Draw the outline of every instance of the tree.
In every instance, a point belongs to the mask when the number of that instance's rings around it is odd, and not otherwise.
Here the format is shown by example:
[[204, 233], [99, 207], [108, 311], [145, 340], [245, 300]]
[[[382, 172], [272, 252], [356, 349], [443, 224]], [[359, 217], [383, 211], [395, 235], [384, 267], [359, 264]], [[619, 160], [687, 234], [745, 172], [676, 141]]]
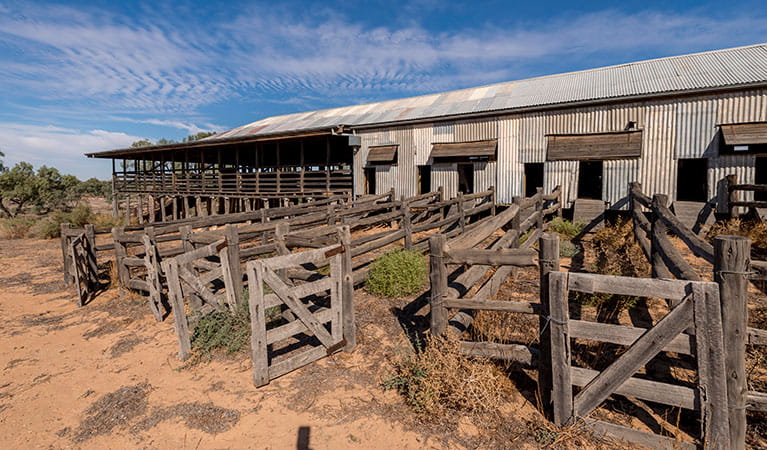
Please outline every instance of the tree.
[[147, 139], [141, 139], [143, 140], [136, 141], [132, 143], [130, 147], [133, 148], [138, 148], [155, 145], [152, 142]]
[[8, 169], [4, 166], [4, 163], [2, 159], [3, 157], [4, 159], [5, 155], [1, 150], [0, 153], [0, 173], [4, 172]]
[[199, 133], [192, 135], [190, 135], [183, 139], [182, 142], [192, 142], [206, 138], [212, 136], [216, 134], [215, 132], [199, 132]]
[[[34, 202], [37, 196], [36, 175], [31, 164], [24, 162], [19, 162], [12, 168], [0, 174], [0, 210], [10, 217], [14, 217], [24, 210], [26, 206]], [[5, 200], [15, 207], [12, 208], [5, 205]]]

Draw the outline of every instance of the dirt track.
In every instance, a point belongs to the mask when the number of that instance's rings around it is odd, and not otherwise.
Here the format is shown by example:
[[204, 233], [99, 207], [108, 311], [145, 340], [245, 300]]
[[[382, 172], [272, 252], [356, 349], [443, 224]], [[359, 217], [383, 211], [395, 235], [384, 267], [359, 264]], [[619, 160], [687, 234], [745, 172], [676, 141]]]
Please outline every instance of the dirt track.
[[147, 307], [132, 299], [119, 299], [113, 289], [83, 308], [76, 308], [72, 292], [62, 284], [59, 242], [36, 240], [0, 240], [0, 313], [5, 318], [0, 325], [0, 448], [128, 448], [295, 448], [302, 443], [314, 448], [439, 448], [447, 445], [444, 436], [431, 435], [414, 425], [396, 393], [380, 388], [381, 377], [387, 372], [387, 357], [381, 349], [407, 344], [396, 341], [397, 320], [383, 325], [367, 324], [360, 332], [361, 345], [367, 351], [340, 355], [277, 380], [258, 390], [251, 385], [249, 357], [239, 361], [217, 360], [184, 369], [176, 358], [176, 343], [171, 321], [155, 323]]

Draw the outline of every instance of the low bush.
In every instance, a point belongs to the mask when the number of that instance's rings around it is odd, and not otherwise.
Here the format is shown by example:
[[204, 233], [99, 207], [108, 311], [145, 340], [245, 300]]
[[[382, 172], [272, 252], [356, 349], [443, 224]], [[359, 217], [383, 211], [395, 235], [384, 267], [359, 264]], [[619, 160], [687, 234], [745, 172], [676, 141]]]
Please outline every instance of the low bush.
[[427, 280], [427, 264], [422, 254], [418, 251], [396, 250], [378, 257], [372, 264], [366, 283], [367, 290], [375, 295], [390, 298], [397, 298], [417, 293], [425, 284]]
[[35, 227], [35, 235], [41, 238], [48, 239], [53, 239], [61, 236], [60, 229], [60, 224], [67, 221], [64, 213], [58, 212], [49, 214], [40, 220]]
[[509, 390], [509, 379], [498, 366], [487, 360], [472, 360], [461, 354], [456, 341], [440, 339], [432, 339], [420, 353], [401, 354], [394, 362], [395, 374], [383, 380], [384, 388], [397, 390], [414, 410], [425, 415], [436, 415], [451, 410], [484, 413], [495, 412]]
[[549, 224], [549, 229], [559, 235], [564, 240], [572, 240], [580, 236], [585, 226], [582, 222], [571, 222], [560, 217], [555, 217]]
[[247, 301], [234, 312], [224, 311], [217, 311], [200, 317], [195, 326], [191, 339], [192, 346], [199, 356], [211, 357], [214, 352], [223, 351], [228, 356], [245, 350], [249, 347], [250, 331], [250, 318]]
[[560, 257], [567, 258], [572, 258], [576, 256], [580, 251], [578, 245], [568, 240], [562, 240], [560, 243]]
[[21, 239], [29, 236], [31, 230], [35, 224], [35, 220], [23, 217], [16, 217], [9, 219], [3, 219], [0, 223], [0, 233], [4, 239]]
[[742, 220], [736, 218], [718, 222], [709, 229], [706, 236], [709, 241], [713, 241], [713, 238], [718, 235], [735, 235], [748, 237], [752, 242], [752, 257], [759, 259], [763, 259], [767, 258], [767, 224], [759, 220]]

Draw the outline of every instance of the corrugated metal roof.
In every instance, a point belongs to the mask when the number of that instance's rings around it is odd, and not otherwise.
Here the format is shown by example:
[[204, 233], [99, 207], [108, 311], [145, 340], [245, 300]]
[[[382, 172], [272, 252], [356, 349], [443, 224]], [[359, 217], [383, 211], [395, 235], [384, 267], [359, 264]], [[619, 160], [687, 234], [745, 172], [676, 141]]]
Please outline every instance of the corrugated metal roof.
[[462, 90], [374, 103], [270, 117], [219, 134], [209, 139], [230, 138], [314, 129], [340, 125], [359, 126], [500, 111], [636, 96], [711, 89], [767, 82], [767, 43], [750, 46], [650, 60], [588, 70], [508, 82]]

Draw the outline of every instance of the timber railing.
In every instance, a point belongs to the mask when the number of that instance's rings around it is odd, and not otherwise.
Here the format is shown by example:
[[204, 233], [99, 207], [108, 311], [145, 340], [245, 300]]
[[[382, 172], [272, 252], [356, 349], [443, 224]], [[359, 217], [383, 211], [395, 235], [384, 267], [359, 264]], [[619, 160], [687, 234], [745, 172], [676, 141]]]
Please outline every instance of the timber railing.
[[727, 194], [727, 210], [730, 218], [737, 216], [737, 208], [741, 207], [748, 208], [767, 208], [767, 201], [747, 200], [741, 200], [740, 192], [750, 192], [754, 194], [763, 192], [767, 192], [767, 184], [739, 184], [737, 174], [732, 174], [725, 177], [725, 182]]
[[[687, 227], [668, 209], [666, 195], [657, 194], [650, 198], [642, 192], [639, 183], [629, 183], [630, 201], [636, 239], [652, 268], [654, 278], [700, 281], [701, 277], [669, 239], [668, 232], [673, 232], [689, 249], [693, 254], [712, 265], [713, 278], [719, 285], [724, 343], [726, 355], [727, 396], [730, 407], [730, 426], [731, 444], [742, 446], [745, 438], [747, 410], [767, 411], [767, 393], [748, 391], [745, 357], [747, 345], [767, 345], [767, 331], [748, 326], [748, 281], [767, 279], [767, 261], [751, 261], [751, 243], [748, 238], [737, 236], [718, 236], [714, 238], [713, 245], [703, 240]], [[642, 211], [642, 207], [649, 210], [650, 220]]]

